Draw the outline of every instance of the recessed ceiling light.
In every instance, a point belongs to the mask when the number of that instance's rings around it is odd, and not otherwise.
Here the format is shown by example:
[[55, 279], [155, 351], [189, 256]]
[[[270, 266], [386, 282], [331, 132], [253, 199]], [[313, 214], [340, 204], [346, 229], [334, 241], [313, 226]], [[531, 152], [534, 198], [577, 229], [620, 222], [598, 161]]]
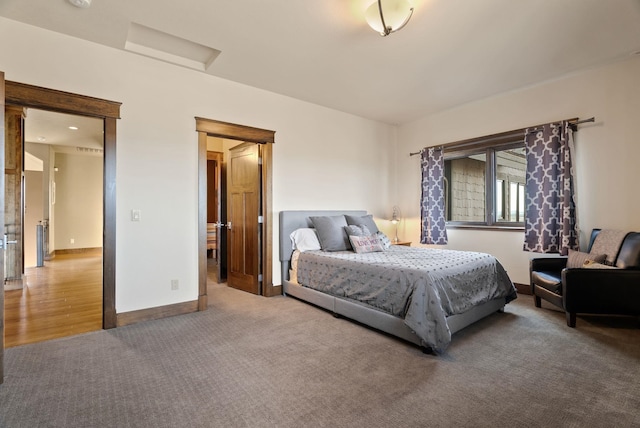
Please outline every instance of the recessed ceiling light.
[[39, 142], [45, 142], [46, 140], [47, 139], [43, 136], [38, 136], [37, 139]]
[[74, 126], [69, 126], [68, 129], [73, 130], [78, 130], [78, 127]]
[[75, 6], [81, 8], [88, 8], [91, 4], [91, 0], [69, 0], [70, 3]]

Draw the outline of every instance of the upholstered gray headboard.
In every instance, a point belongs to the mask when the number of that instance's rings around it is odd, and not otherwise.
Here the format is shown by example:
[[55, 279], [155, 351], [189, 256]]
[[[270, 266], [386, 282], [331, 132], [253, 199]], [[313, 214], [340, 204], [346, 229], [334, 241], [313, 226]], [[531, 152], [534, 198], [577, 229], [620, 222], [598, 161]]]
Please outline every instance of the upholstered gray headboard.
[[289, 279], [289, 264], [293, 250], [290, 235], [295, 230], [301, 228], [313, 227], [309, 216], [316, 216], [354, 215], [366, 215], [368, 212], [361, 210], [345, 210], [341, 211], [333, 210], [315, 210], [313, 211], [281, 211], [279, 217], [280, 221], [279, 226], [279, 241], [282, 281]]

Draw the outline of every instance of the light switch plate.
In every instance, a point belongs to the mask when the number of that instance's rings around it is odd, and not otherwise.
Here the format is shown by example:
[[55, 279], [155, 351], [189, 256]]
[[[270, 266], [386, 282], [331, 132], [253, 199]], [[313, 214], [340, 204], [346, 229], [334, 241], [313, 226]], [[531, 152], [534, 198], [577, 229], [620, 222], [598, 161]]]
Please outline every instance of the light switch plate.
[[132, 209], [131, 212], [131, 221], [140, 221], [141, 215], [141, 213], [139, 209]]

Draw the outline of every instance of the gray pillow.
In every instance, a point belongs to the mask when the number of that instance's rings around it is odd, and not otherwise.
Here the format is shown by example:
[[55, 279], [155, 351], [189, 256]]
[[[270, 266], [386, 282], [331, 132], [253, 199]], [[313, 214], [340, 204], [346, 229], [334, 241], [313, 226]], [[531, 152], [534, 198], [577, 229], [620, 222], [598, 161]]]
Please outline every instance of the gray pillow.
[[372, 234], [371, 233], [367, 227], [368, 226], [362, 225], [349, 225], [344, 227], [345, 231], [346, 232], [348, 236], [369, 236]]
[[342, 215], [337, 216], [316, 216], [310, 217], [319, 239], [323, 251], [342, 251], [351, 250], [351, 244], [344, 228], [347, 224], [345, 217]]
[[377, 233], [379, 230], [376, 224], [373, 219], [372, 215], [359, 216], [345, 215], [346, 221], [348, 225], [365, 225], [369, 230], [373, 234]]

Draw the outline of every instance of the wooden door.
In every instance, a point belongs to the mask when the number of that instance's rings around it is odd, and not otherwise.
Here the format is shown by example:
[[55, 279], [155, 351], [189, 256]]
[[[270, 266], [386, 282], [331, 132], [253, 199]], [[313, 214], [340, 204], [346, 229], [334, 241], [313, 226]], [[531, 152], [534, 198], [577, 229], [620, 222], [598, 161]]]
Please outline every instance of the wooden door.
[[[4, 127], [5, 91], [4, 72], [0, 72], [0, 164], [4, 166], [4, 143], [5, 131]], [[0, 384], [3, 383], [4, 376], [3, 365], [4, 343], [4, 285], [0, 291]], [[4, 231], [4, 190], [0, 191], [0, 230]], [[0, 278], [4, 280], [4, 245], [0, 245]], [[4, 174], [0, 174], [0, 189], [4, 189], [4, 179]]]
[[260, 295], [261, 237], [261, 221], [262, 217], [260, 154], [260, 145], [252, 143], [243, 143], [231, 149], [227, 165], [227, 249], [228, 285], [232, 287]]
[[22, 278], [24, 271], [23, 238], [23, 165], [25, 108], [15, 106], [7, 106], [4, 111], [5, 140], [4, 159], [4, 184], [3, 188], [4, 196], [4, 241], [5, 247], [4, 280], [16, 288], [23, 288]]

